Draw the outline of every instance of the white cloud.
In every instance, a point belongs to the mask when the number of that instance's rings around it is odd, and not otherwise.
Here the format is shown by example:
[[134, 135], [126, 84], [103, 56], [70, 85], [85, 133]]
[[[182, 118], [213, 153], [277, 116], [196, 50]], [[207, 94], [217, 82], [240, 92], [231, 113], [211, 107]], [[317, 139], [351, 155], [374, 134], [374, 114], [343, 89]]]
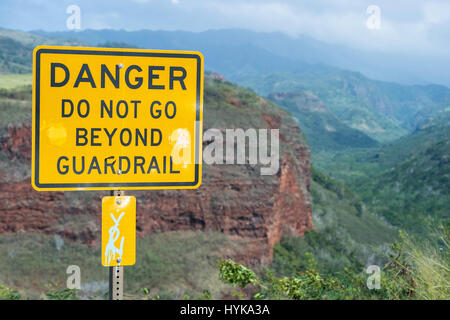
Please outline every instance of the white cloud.
[[437, 24], [444, 23], [450, 21], [450, 3], [436, 2], [425, 2], [423, 6], [425, 22], [428, 23], [433, 24]]
[[[369, 50], [424, 53], [432, 51], [440, 55], [448, 54], [450, 50], [449, 42], [443, 37], [436, 38], [435, 30], [431, 29], [432, 25], [437, 25], [450, 20], [450, 3], [436, 2], [427, 2], [422, 6], [410, 8], [415, 3], [399, 3], [405, 5], [394, 6], [386, 2], [380, 4], [381, 12], [381, 28], [376, 30], [369, 30], [366, 26], [366, 22], [370, 15], [365, 11], [371, 2], [361, 2], [356, 6], [354, 1], [340, 1], [341, 7], [337, 6], [335, 1], [321, 2], [312, 8], [300, 2], [273, 2], [261, 0], [256, 2], [252, 1], [238, 1], [230, 0], [226, 2], [218, 1], [208, 2], [206, 6], [210, 12], [214, 12], [221, 17], [220, 21], [222, 26], [246, 28], [258, 31], [280, 31], [292, 35], [305, 34], [320, 40], [331, 43], [344, 44], [348, 46]], [[444, 35], [449, 36], [450, 30], [445, 30]]]
[[118, 21], [120, 21], [120, 14], [117, 12], [113, 12], [95, 13], [83, 11], [82, 14], [85, 14], [82, 16], [83, 22], [83, 29], [89, 28], [90, 29], [113, 29], [118, 27]]
[[[210, 29], [239, 28], [260, 31], [280, 31], [293, 36], [305, 34], [322, 41], [371, 50], [413, 52], [429, 55], [441, 55], [450, 54], [450, 1], [446, 0], [316, 0], [188, 0], [129, 0], [128, 2], [116, 0], [76, 0], [82, 11], [82, 28], [108, 28], [132, 30], [151, 29], [202, 31]], [[41, 0], [0, 0], [0, 27], [27, 30], [39, 29], [50, 30], [60, 30], [66, 27], [65, 1], [61, 1], [56, 4]], [[368, 15], [365, 10], [372, 4], [381, 7], [381, 30], [369, 30], [366, 26]]]

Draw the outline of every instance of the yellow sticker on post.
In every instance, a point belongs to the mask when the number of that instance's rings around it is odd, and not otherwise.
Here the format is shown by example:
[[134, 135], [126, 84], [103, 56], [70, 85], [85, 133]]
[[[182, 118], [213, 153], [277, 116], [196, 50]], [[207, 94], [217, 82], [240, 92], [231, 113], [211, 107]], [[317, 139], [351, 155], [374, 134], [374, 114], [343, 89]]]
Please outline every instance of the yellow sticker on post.
[[102, 236], [101, 240], [102, 248], [102, 265], [107, 267], [118, 266], [129, 266], [135, 264], [136, 256], [136, 198], [132, 196], [110, 196], [102, 198]]
[[48, 46], [37, 46], [33, 54], [33, 105], [32, 184], [35, 190], [82, 190], [175, 189], [198, 188], [201, 183], [203, 96], [203, 57], [200, 52]]

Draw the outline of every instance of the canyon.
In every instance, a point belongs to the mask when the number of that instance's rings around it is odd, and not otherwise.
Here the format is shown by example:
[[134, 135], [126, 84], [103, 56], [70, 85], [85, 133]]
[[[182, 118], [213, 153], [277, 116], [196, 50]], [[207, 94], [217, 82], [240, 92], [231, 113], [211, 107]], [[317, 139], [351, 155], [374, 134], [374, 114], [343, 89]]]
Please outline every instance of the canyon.
[[[246, 248], [232, 257], [238, 261], [252, 265], [268, 264], [271, 260], [274, 246], [285, 235], [302, 236], [306, 230], [312, 229], [311, 201], [309, 193], [311, 181], [310, 162], [310, 151], [300, 130], [290, 115], [275, 105], [246, 89], [240, 88], [216, 77], [206, 77], [204, 116], [204, 129], [217, 128], [224, 132], [226, 128], [243, 127], [243, 122], [252, 128], [280, 129], [280, 166], [276, 175], [262, 176], [257, 165], [203, 165], [202, 185], [194, 190], [127, 191], [127, 194], [137, 196], [137, 234], [139, 238], [152, 233], [182, 230], [212, 230], [225, 233], [240, 241]], [[30, 233], [57, 234], [65, 238], [92, 246], [100, 242], [101, 196], [107, 196], [107, 192], [76, 191], [66, 192], [37, 192], [32, 189], [30, 180], [31, 138], [31, 124], [26, 122], [10, 124], [0, 130], [0, 160], [9, 163], [0, 167], [0, 198], [4, 204], [0, 207], [0, 234]], [[13, 175], [9, 171], [15, 170], [19, 173]], [[204, 147], [211, 141], [204, 140]]]

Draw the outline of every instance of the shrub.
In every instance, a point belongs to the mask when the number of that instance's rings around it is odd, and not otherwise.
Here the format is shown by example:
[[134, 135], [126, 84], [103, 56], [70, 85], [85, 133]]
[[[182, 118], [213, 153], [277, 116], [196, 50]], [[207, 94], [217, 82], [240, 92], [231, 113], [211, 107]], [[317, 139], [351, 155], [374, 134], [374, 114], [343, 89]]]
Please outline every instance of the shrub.
[[249, 284], [254, 285], [258, 291], [252, 298], [265, 298], [272, 299], [276, 298], [293, 299], [450, 299], [449, 238], [448, 227], [442, 227], [441, 245], [438, 249], [430, 243], [416, 240], [400, 231], [399, 240], [392, 243], [390, 258], [380, 274], [380, 288], [369, 290], [366, 285], [367, 274], [363, 272], [356, 273], [346, 268], [344, 272], [333, 275], [323, 275], [318, 271], [317, 263], [310, 254], [306, 254], [308, 265], [306, 270], [290, 277], [276, 278], [272, 270], [266, 270], [266, 274], [260, 277], [251, 270], [230, 260], [220, 261], [219, 266], [219, 276], [221, 280], [232, 285], [244, 288]]
[[21, 299], [21, 296], [19, 292], [15, 290], [13, 290], [4, 286], [0, 285], [0, 300], [17, 300]]

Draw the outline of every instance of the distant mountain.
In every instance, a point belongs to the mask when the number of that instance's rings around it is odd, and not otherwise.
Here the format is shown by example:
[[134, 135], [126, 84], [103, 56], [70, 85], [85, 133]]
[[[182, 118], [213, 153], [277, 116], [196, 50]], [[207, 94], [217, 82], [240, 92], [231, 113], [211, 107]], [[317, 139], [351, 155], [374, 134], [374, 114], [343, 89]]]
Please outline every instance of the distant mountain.
[[371, 80], [359, 73], [324, 66], [314, 65], [297, 72], [252, 73], [242, 74], [233, 78], [236, 82], [244, 86], [252, 87], [258, 93], [265, 96], [279, 92], [309, 91], [322, 100], [330, 111], [342, 122], [352, 128], [363, 132], [372, 138], [381, 142], [392, 141], [401, 137], [414, 130], [418, 124], [449, 107], [450, 103], [450, 89], [446, 87], [437, 85], [417, 86], [407, 86], [393, 83]]
[[342, 122], [330, 112], [323, 102], [315, 95], [307, 91], [299, 91], [290, 92], [279, 92], [270, 94], [269, 99], [288, 110], [298, 122], [300, 127], [307, 138], [308, 143], [313, 151], [328, 150], [340, 150], [346, 148], [355, 148], [374, 147], [378, 145], [378, 142], [359, 130], [353, 129]]
[[[120, 30], [89, 30], [77, 32], [49, 32], [37, 31], [32, 34], [14, 31], [1, 30], [0, 35], [5, 37], [4, 45], [0, 41], [0, 52], [6, 52], [0, 59], [0, 65], [7, 65], [2, 72], [27, 72], [31, 70], [31, 59], [26, 56], [21, 57], [20, 52], [38, 43], [60, 43], [124, 47], [125, 46], [145, 48], [199, 50], [205, 55], [205, 69], [221, 73], [229, 80], [253, 89], [259, 94], [265, 96], [282, 92], [309, 91], [323, 101], [330, 113], [326, 123], [333, 122], [337, 126], [336, 119], [347, 128], [340, 126], [346, 133], [336, 131], [338, 146], [343, 143], [342, 137], [349, 137], [347, 145], [368, 146], [369, 141], [361, 143], [356, 141], [366, 135], [379, 142], [393, 141], [413, 131], [419, 123], [450, 106], [450, 89], [440, 85], [407, 86], [394, 83], [371, 80], [360, 73], [336, 68], [325, 64], [337, 64], [337, 57], [348, 57], [349, 51], [341, 47], [328, 45], [306, 37], [292, 38], [280, 33], [259, 33], [242, 30], [214, 30], [198, 33], [179, 31], [154, 31], [144, 30], [131, 32]], [[324, 132], [319, 128], [315, 129], [311, 126], [310, 142], [322, 138], [311, 136], [316, 132]], [[306, 120], [318, 114], [304, 114], [300, 115]], [[11, 58], [16, 47], [20, 57]], [[345, 61], [358, 61], [359, 54]], [[287, 106], [279, 98], [277, 103]], [[17, 39], [27, 39], [20, 43]], [[348, 131], [349, 128], [358, 131]], [[354, 132], [355, 138], [350, 137]]]
[[18, 73], [20, 74], [32, 72], [32, 53], [35, 46], [47, 44], [48, 45], [79, 45], [79, 42], [60, 39], [53, 39], [29, 33], [18, 31], [3, 29], [0, 28], [0, 74], [13, 73]]
[[0, 36], [0, 73], [30, 73], [32, 70], [31, 64], [32, 56], [32, 48], [17, 41], [9, 37]]
[[[358, 130], [379, 142], [392, 141], [412, 131], [418, 123], [449, 105], [450, 99], [450, 89], [439, 85], [420, 86], [410, 86], [371, 80], [359, 73], [340, 69], [360, 70], [370, 75], [383, 74], [380, 78], [399, 81], [398, 77], [391, 77], [392, 74], [401, 74], [404, 78], [413, 79], [408, 73], [395, 71], [392, 65], [396, 60], [400, 66], [402, 59], [390, 56], [386, 65], [380, 62], [379, 55], [369, 54], [339, 46], [327, 44], [304, 36], [295, 38], [279, 33], [259, 33], [246, 30], [212, 30], [198, 33], [181, 31], [157, 31], [145, 30], [135, 31], [113, 30], [86, 30], [78, 32], [53, 32], [35, 31], [34, 34], [52, 38], [84, 42], [93, 45], [115, 42], [125, 43], [142, 48], [186, 50], [199, 50], [205, 55], [205, 68], [219, 73], [228, 79], [243, 86], [251, 87], [259, 94], [267, 97], [269, 94], [284, 91], [307, 90], [319, 97], [336, 118], [349, 127]], [[423, 64], [411, 64], [409, 70], [414, 73]], [[446, 69], [447, 64], [442, 63], [441, 68]], [[365, 72], [369, 69], [376, 72]], [[423, 83], [427, 81], [412, 81]]]
[[[207, 67], [229, 77], [228, 67], [219, 69], [220, 61], [215, 58], [222, 49], [224, 54], [231, 49], [235, 55], [248, 58], [259, 51], [264, 51], [271, 59], [268, 64], [278, 64], [278, 60], [292, 61], [296, 64], [300, 63], [315, 64], [323, 64], [344, 69], [361, 72], [370, 78], [407, 84], [420, 84], [439, 83], [450, 87], [450, 62], [445, 56], [429, 58], [413, 54], [386, 54], [381, 52], [358, 50], [339, 45], [328, 44], [303, 35], [298, 37], [292, 37], [279, 32], [265, 33], [239, 29], [226, 29], [224, 30], [210, 30], [202, 32], [147, 30], [132, 31], [118, 30], [93, 30], [54, 32], [34, 31], [35, 34], [63, 39], [74, 39], [88, 43], [92, 45], [97, 45], [106, 41], [113, 42], [124, 42], [142, 48], [155, 49], [200, 50], [210, 57], [206, 62]], [[234, 60], [227, 56], [226, 60], [230, 62]], [[251, 51], [245, 49], [251, 47]]]
[[[127, 43], [138, 48], [172, 50], [188, 50], [201, 51], [205, 58], [205, 69], [218, 72], [231, 80], [233, 76], [243, 73], [264, 72], [300, 70], [310, 65], [294, 57], [284, 57], [260, 45], [262, 40], [255, 41], [259, 33], [243, 30], [216, 30], [198, 33], [182, 31], [155, 31], [147, 30], [135, 31], [113, 30], [87, 30], [76, 32], [53, 32], [35, 31], [31, 33], [53, 39], [77, 41], [83, 42], [92, 46], [97, 46], [107, 43]], [[274, 40], [271, 34], [269, 41]]]

